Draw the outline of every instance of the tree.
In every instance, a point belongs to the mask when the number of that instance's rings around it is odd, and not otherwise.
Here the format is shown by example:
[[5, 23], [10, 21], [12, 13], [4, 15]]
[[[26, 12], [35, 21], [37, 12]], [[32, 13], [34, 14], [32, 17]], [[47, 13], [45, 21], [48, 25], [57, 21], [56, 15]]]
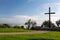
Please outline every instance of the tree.
[[33, 22], [32, 20], [32, 25], [31, 29], [34, 30], [36, 26], [37, 23], [35, 21]]
[[7, 24], [0, 24], [0, 28], [10, 28], [11, 26]]
[[57, 20], [56, 23], [59, 28], [60, 22], [60, 20]]
[[3, 24], [4, 28], [10, 28], [10, 25], [8, 24]]
[[23, 29], [24, 29], [24, 26], [19, 26]]
[[4, 28], [2, 24], [0, 24], [0, 28]]
[[[42, 25], [41, 26], [41, 27], [45, 26], [43, 27], [49, 27], [49, 21], [44, 21]], [[51, 27], [55, 27], [54, 23], [50, 22]]]
[[16, 25], [12, 28], [19, 28], [21, 27]]
[[31, 27], [32, 25], [32, 27], [36, 26], [36, 22], [35, 22], [30, 19], [24, 24], [27, 25], [28, 25], [28, 29], [32, 28]]
[[31, 23], [31, 19], [29, 19], [28, 22], [25, 23], [25, 25], [28, 25], [28, 30], [30, 27]]

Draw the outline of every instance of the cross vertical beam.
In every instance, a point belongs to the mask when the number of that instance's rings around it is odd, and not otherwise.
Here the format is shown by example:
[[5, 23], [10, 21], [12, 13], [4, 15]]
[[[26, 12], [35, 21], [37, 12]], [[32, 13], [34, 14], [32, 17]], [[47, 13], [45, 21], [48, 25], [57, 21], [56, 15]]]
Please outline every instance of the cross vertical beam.
[[45, 13], [45, 14], [49, 14], [49, 28], [51, 28], [51, 14], [55, 14], [55, 12], [51, 12], [50, 6], [49, 8], [49, 13]]
[[50, 6], [49, 9], [49, 29], [51, 25], [50, 20], [51, 19], [50, 16], [51, 16], [50, 13], [51, 9], [50, 11]]

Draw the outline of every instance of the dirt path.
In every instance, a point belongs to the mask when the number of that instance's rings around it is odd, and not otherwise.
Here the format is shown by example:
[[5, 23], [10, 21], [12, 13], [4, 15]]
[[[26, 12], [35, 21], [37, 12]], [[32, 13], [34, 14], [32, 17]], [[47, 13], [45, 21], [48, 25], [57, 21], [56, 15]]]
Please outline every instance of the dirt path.
[[49, 31], [34, 31], [30, 32], [4, 32], [6, 33], [0, 32], [0, 35], [10, 35], [21, 34], [36, 34], [45, 33]]

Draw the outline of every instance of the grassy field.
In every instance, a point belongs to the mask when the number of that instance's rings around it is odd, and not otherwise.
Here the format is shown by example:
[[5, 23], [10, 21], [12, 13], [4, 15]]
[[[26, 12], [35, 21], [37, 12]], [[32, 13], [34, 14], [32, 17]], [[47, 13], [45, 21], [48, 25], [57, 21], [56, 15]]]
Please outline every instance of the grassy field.
[[0, 28], [0, 32], [30, 32], [31, 30], [24, 29], [18, 28]]
[[0, 35], [0, 40], [60, 40], [60, 32], [46, 32], [48, 33], [38, 34], [28, 34], [16, 35]]

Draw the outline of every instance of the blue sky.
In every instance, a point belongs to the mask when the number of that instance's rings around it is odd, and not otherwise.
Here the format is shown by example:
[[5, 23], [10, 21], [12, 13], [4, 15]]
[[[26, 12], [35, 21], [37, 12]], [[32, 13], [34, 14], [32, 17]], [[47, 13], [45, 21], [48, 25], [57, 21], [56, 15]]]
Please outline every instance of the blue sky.
[[[49, 6], [50, 6], [52, 10], [50, 10], [56, 13], [55, 15], [52, 15], [52, 20], [51, 18], [52, 22], [56, 23], [54, 22], [59, 19], [60, 16], [59, 15], [60, 11], [59, 13], [60, 9], [60, 0], [0, 0], [0, 23], [6, 23], [15, 24], [19, 24], [23, 25], [24, 23], [25, 21], [26, 23], [26, 20], [30, 19], [30, 18], [36, 21], [37, 23], [37, 24], [41, 25], [44, 20], [48, 20], [48, 15], [43, 14], [49, 11], [48, 10]], [[55, 21], [55, 19], [56, 19], [56, 20]]]
[[[36, 11], [37, 8], [40, 7], [41, 7], [39, 11], [43, 12], [44, 9], [42, 8], [42, 4], [48, 3], [52, 3], [57, 1], [54, 0], [0, 0], [0, 17], [7, 17], [15, 15], [33, 15], [31, 14], [35, 15]], [[59, 2], [58, 0], [57, 3], [58, 2]], [[48, 7], [47, 6], [47, 8], [48, 8]]]

